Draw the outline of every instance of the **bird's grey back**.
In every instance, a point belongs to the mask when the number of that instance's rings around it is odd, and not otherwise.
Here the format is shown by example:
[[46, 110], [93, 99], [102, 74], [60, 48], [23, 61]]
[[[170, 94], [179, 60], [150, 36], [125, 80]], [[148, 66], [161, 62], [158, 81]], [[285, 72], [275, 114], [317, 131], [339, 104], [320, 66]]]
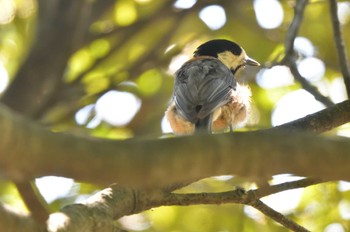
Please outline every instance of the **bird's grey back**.
[[213, 112], [217, 108], [227, 103], [230, 98], [230, 91], [236, 88], [236, 81], [230, 70], [221, 62], [217, 59], [207, 57], [209, 58], [195, 58], [184, 64], [175, 74], [174, 99], [178, 112], [190, 122], [195, 123], [200, 119], [204, 118]]

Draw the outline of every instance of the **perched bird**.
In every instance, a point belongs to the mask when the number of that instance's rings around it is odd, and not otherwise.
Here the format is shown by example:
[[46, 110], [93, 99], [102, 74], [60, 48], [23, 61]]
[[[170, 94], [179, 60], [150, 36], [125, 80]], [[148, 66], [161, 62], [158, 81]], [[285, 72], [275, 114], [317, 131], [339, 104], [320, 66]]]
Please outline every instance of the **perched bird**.
[[247, 65], [256, 66], [260, 65], [258, 62], [248, 57], [245, 51], [237, 44], [228, 40], [220, 39], [216, 39], [207, 42], [199, 46], [194, 53], [193, 58], [186, 62], [182, 66], [175, 74], [175, 81], [172, 99], [165, 113], [167, 119], [174, 133], [180, 135], [192, 134], [198, 131], [218, 132], [226, 130], [245, 123], [248, 117], [250, 109], [250, 99], [251, 93], [249, 87], [238, 83], [235, 78]]

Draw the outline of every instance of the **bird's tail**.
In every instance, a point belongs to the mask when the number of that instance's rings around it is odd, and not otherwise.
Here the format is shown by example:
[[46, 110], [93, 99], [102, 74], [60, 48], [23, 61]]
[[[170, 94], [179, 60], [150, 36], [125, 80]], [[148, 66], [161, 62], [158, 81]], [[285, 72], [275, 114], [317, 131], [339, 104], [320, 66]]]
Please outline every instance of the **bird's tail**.
[[212, 122], [212, 116], [210, 113], [209, 115], [202, 119], [199, 119], [195, 125], [195, 133], [211, 133], [212, 129], [211, 120]]

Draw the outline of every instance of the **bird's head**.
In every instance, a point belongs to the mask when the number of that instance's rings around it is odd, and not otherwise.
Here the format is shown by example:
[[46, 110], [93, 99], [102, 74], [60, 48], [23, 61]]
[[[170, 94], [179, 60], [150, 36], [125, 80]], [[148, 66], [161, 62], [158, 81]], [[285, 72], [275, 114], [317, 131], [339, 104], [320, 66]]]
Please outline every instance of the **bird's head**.
[[217, 39], [215, 40], [211, 40], [199, 46], [194, 53], [194, 57], [203, 56], [209, 56], [214, 57], [220, 60], [223, 64], [229, 68], [234, 75], [236, 75], [248, 65], [253, 66], [259, 66], [260, 64], [256, 61], [250, 58], [246, 53], [243, 48], [242, 48], [237, 44], [231, 41], [222, 39]]

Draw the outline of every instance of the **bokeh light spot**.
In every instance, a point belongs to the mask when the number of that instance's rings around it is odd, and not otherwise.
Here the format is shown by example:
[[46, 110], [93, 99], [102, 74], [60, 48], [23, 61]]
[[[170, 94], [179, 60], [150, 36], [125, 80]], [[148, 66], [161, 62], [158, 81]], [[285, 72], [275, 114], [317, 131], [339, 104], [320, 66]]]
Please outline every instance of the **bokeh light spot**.
[[163, 119], [161, 121], [161, 128], [163, 133], [172, 133], [173, 131], [170, 125], [170, 124], [166, 118], [167, 117], [163, 117]]
[[174, 7], [180, 9], [189, 9], [198, 1], [196, 0], [178, 0], [174, 3]]
[[1, 63], [0, 64], [0, 93], [1, 93], [5, 90], [8, 85], [9, 81], [9, 77], [7, 71]]
[[342, 218], [346, 220], [350, 220], [350, 201], [346, 200], [341, 200], [339, 204], [339, 212]]
[[[292, 190], [284, 191], [277, 194], [270, 195], [263, 198], [262, 197], [262, 201], [277, 211], [282, 213], [284, 214], [288, 214], [292, 212], [298, 205], [302, 197], [303, 191], [305, 190], [301, 189], [294, 189]], [[295, 176], [293, 176], [289, 174], [281, 174], [279, 175], [275, 175], [272, 179], [270, 184], [274, 185], [298, 180], [303, 179], [303, 177]], [[284, 200], [288, 198], [288, 201]]]
[[298, 69], [301, 75], [308, 80], [312, 82], [315, 81], [321, 80], [324, 77], [326, 69], [325, 68], [324, 62], [321, 60], [313, 57], [309, 57], [302, 60], [298, 65]]
[[90, 51], [87, 49], [82, 49], [78, 51], [70, 58], [69, 63], [69, 70], [66, 77], [67, 81], [71, 81], [75, 79], [74, 78], [89, 67], [91, 66], [94, 61], [94, 59], [91, 55]]
[[164, 206], [155, 209], [149, 212], [149, 216], [153, 225], [154, 228], [158, 231], [169, 231], [170, 226], [173, 224], [176, 219], [176, 212], [174, 208], [175, 207], [168, 207]]
[[350, 2], [338, 2], [338, 12], [337, 12], [340, 23], [344, 25], [350, 21]]
[[110, 43], [108, 40], [104, 39], [98, 39], [94, 41], [93, 41], [89, 47], [89, 49], [91, 53], [94, 58], [100, 58], [105, 56], [110, 50]]
[[324, 232], [345, 232], [344, 228], [343, 227], [340, 223], [331, 223], [333, 224], [329, 224], [324, 230]]
[[138, 17], [138, 13], [136, 9], [135, 4], [133, 1], [129, 0], [118, 0], [115, 7], [115, 13], [114, 18], [117, 25], [122, 26], [126, 26], [130, 25], [136, 21]]
[[151, 223], [149, 222], [148, 218], [146, 218], [144, 214], [132, 214], [134, 215], [125, 216], [121, 218], [118, 220], [124, 228], [128, 230], [137, 231], [143, 231], [151, 227]]
[[9, 23], [14, 19], [16, 11], [16, 6], [14, 2], [13, 1], [5, 0], [0, 0], [0, 24], [7, 24]]
[[153, 95], [157, 92], [158, 92], [161, 87], [162, 83], [162, 75], [156, 69], [152, 69], [145, 72], [137, 79], [136, 84], [137, 84], [140, 91], [144, 96], [149, 96]]
[[59, 198], [59, 197], [63, 197], [67, 195], [71, 189], [74, 183], [73, 179], [61, 177], [51, 176], [47, 176], [35, 179], [35, 183], [39, 190], [42, 195], [47, 202], [50, 203]]
[[308, 92], [302, 89], [286, 94], [278, 103], [272, 114], [272, 125], [275, 126], [292, 121], [323, 109], [325, 108], [324, 105], [319, 102]]
[[96, 103], [96, 108], [95, 106], [97, 117], [113, 125], [118, 126], [122, 126], [128, 124], [139, 110], [141, 105], [141, 100], [134, 95], [130, 93], [126, 92], [114, 91], [110, 91], [100, 97]]
[[184, 54], [179, 54], [181, 55], [178, 55], [173, 58], [172, 59], [169, 65], [169, 68], [168, 73], [172, 75], [188, 60], [191, 58], [189, 56]]
[[258, 24], [263, 28], [268, 29], [273, 29], [279, 27], [283, 21], [284, 15], [283, 9], [279, 1], [275, 0], [255, 0], [254, 3], [254, 8]]
[[199, 12], [199, 16], [202, 21], [212, 30], [217, 30], [221, 28], [225, 25], [226, 21], [226, 14], [224, 8], [218, 5], [212, 5], [204, 8]]
[[347, 95], [346, 90], [344, 83], [344, 79], [341, 77], [337, 77], [330, 83], [329, 90], [329, 94], [331, 99], [334, 103], [338, 103], [343, 101], [347, 99]]
[[309, 57], [314, 55], [315, 51], [313, 44], [307, 38], [303, 37], [297, 37], [294, 41], [294, 50], [300, 53], [306, 57]]
[[78, 111], [75, 115], [75, 121], [76, 121], [78, 125], [82, 125], [87, 124], [89, 120], [94, 113], [95, 104], [92, 104], [85, 106]]
[[263, 88], [269, 89], [274, 88], [286, 86], [293, 84], [294, 80], [293, 76], [290, 71], [288, 67], [284, 66], [273, 66], [272, 68], [268, 69], [261, 69], [256, 76], [257, 84]]
[[338, 183], [338, 187], [339, 191], [343, 192], [348, 191], [350, 191], [350, 182], [346, 181], [339, 181]]

